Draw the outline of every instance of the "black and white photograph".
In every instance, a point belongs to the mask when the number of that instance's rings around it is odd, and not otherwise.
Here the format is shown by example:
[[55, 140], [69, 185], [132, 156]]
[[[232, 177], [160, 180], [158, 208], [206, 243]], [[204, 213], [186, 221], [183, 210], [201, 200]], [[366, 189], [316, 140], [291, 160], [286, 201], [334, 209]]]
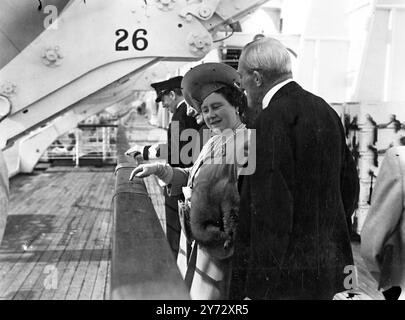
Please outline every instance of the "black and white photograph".
[[0, 0], [0, 300], [139, 300], [156, 302], [143, 306], [155, 319], [221, 316], [242, 319], [254, 313], [256, 301], [294, 300], [341, 301], [405, 300], [405, 0]]

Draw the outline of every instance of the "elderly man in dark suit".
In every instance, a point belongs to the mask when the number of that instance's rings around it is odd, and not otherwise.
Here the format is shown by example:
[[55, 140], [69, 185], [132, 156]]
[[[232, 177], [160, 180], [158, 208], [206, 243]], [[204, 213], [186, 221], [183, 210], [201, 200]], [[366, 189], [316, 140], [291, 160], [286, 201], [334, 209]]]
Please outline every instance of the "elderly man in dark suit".
[[242, 188], [240, 214], [236, 240], [233, 278], [230, 296], [236, 299], [247, 297], [253, 299], [332, 299], [337, 292], [344, 291], [345, 267], [353, 264], [348, 224], [358, 198], [359, 183], [354, 161], [345, 143], [344, 129], [336, 112], [321, 98], [305, 90], [292, 80], [291, 63], [288, 51], [278, 40], [264, 37], [249, 44], [242, 51], [238, 70], [241, 76], [241, 86], [247, 93], [249, 107], [255, 118], [253, 126], [256, 131], [257, 156], [255, 174], [245, 177]]

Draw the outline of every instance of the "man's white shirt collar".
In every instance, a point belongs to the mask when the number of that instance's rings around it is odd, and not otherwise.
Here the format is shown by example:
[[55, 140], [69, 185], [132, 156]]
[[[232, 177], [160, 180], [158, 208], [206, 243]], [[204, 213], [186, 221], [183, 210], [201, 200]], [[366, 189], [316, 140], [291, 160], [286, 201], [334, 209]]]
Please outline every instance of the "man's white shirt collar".
[[182, 103], [185, 103], [185, 99], [182, 100], [177, 104], [176, 109], [177, 110]]
[[271, 100], [278, 91], [284, 86], [289, 83], [293, 81], [293, 79], [288, 79], [276, 85], [269, 90], [265, 96], [262, 101], [262, 108], [265, 109], [269, 104]]

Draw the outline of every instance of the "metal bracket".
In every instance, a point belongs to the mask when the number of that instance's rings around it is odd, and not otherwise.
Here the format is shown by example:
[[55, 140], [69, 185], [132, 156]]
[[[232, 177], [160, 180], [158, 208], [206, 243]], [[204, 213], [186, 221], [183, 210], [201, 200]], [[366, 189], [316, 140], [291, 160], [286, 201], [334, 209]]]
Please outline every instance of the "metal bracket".
[[192, 15], [196, 17], [201, 20], [208, 20], [212, 17], [216, 10], [219, 4], [220, 0], [202, 0], [202, 2], [200, 3], [195, 3], [189, 4], [181, 11], [180, 15], [188, 21], [190, 21], [190, 15]]

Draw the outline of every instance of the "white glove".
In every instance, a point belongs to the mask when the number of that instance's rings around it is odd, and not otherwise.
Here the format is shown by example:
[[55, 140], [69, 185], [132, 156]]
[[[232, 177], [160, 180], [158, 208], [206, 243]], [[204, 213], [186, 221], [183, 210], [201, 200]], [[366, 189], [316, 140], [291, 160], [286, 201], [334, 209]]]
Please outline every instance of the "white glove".
[[125, 152], [126, 155], [131, 156], [131, 154], [134, 158], [140, 155], [142, 156], [144, 160], [148, 160], [155, 159], [159, 158], [159, 146], [160, 145], [156, 144], [155, 145], [151, 145], [145, 146], [136, 145], [132, 147]]
[[155, 164], [142, 164], [135, 168], [131, 173], [129, 178], [130, 182], [134, 177], [143, 178], [147, 177], [153, 174], [155, 175], [167, 185], [171, 182], [173, 175], [173, 170], [170, 166], [166, 164], [166, 165], [158, 163], [153, 163]]
[[136, 145], [132, 147], [125, 152], [125, 155], [129, 156], [133, 156], [134, 158], [139, 155], [143, 155], [144, 146]]
[[129, 180], [133, 180], [134, 177], [142, 178], [147, 177], [151, 175], [156, 173], [158, 169], [158, 165], [160, 164], [141, 164], [132, 171], [130, 176], [129, 179]]

